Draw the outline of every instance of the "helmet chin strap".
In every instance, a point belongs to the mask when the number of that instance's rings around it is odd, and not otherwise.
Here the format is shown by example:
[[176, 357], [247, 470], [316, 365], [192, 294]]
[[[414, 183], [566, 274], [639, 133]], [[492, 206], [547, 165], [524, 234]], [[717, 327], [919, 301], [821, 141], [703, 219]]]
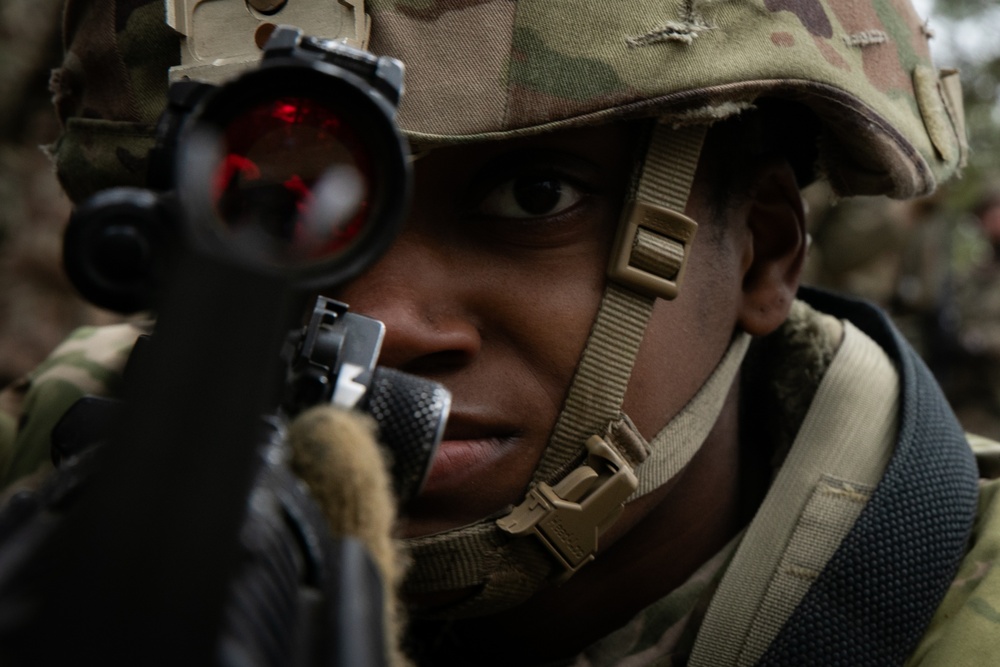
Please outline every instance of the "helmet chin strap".
[[625, 210], [611, 258], [608, 284], [563, 407], [524, 501], [513, 509], [443, 533], [406, 540], [414, 562], [403, 589], [412, 594], [470, 589], [470, 596], [458, 604], [415, 615], [456, 617], [483, 615], [514, 606], [530, 597], [548, 582], [565, 580], [596, 556], [599, 536], [619, 517], [625, 503], [660, 487], [677, 474], [700, 448], [717, 420], [749, 344], [749, 336], [739, 333], [704, 386], [679, 414], [648, 444], [621, 409], [628, 382], [656, 298], [675, 299], [698, 224], [683, 215], [707, 129], [704, 125], [674, 128], [657, 123], [644, 160], [633, 200]]

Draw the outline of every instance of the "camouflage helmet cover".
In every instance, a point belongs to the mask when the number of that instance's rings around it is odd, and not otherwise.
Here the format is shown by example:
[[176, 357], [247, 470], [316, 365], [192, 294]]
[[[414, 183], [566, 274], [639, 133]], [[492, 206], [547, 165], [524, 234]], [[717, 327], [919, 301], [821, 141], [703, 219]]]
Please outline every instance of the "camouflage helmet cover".
[[[592, 124], [625, 117], [662, 116], [679, 123], [708, 122], [739, 112], [761, 96], [790, 98], [811, 108], [823, 120], [819, 166], [841, 194], [886, 194], [901, 198], [926, 194], [960, 167], [967, 149], [956, 75], [934, 71], [928, 49], [929, 31], [906, 0], [617, 0], [371, 0], [366, 8], [371, 16], [371, 51], [400, 58], [407, 66], [406, 92], [399, 122], [415, 142], [435, 144], [464, 142], [538, 132], [562, 126]], [[54, 153], [71, 196], [94, 187], [71, 187], [77, 176], [70, 168], [84, 162], [112, 174], [131, 164], [133, 180], [142, 168], [142, 140], [165, 96], [167, 67], [179, 61], [178, 38], [164, 24], [163, 0], [110, 0], [85, 2], [69, 0], [66, 17], [67, 63], [53, 81], [68, 131]]]
[[148, 152], [153, 148], [156, 123], [166, 104], [169, 68], [180, 61], [179, 38], [164, 22], [163, 0], [67, 0], [63, 21], [64, 58], [61, 67], [53, 71], [50, 84], [54, 105], [64, 128], [61, 136], [50, 149], [60, 181], [71, 199], [78, 203], [101, 189], [118, 186], [141, 186], [145, 184]]
[[763, 95], [795, 99], [813, 108], [825, 123], [820, 165], [837, 190], [845, 194], [890, 194], [901, 198], [926, 193], [957, 168], [965, 150], [959, 95], [951, 94], [931, 65], [927, 29], [907, 0], [619, 0], [612, 2], [569, 0], [466, 0], [389, 0], [371, 4], [373, 50], [400, 58], [408, 66], [407, 97], [400, 118], [413, 137], [432, 140], [486, 137], [632, 115], [672, 117], [676, 122], [707, 121], [735, 112]]

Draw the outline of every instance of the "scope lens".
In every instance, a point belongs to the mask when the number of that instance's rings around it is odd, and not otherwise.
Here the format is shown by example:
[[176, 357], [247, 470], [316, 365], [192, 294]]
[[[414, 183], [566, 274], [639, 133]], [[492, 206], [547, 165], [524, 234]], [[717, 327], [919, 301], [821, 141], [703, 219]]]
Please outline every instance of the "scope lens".
[[214, 174], [213, 197], [219, 218], [231, 233], [263, 238], [271, 252], [288, 261], [325, 260], [346, 250], [358, 236], [367, 221], [373, 190], [372, 160], [350, 124], [333, 109], [311, 98], [295, 96], [276, 99], [254, 106], [231, 121], [224, 129], [223, 157]]

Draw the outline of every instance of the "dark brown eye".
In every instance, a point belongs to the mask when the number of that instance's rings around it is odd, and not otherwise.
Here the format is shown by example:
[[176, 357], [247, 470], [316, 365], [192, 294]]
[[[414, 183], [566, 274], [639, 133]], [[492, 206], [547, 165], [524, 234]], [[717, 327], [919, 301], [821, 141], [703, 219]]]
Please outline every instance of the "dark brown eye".
[[534, 215], [544, 215], [550, 212], [559, 204], [563, 189], [559, 180], [549, 178], [520, 177], [513, 182], [513, 194], [518, 205], [525, 211]]
[[552, 175], [527, 174], [505, 181], [491, 191], [484, 199], [479, 211], [487, 216], [522, 219], [555, 215], [578, 203], [583, 194], [565, 179]]

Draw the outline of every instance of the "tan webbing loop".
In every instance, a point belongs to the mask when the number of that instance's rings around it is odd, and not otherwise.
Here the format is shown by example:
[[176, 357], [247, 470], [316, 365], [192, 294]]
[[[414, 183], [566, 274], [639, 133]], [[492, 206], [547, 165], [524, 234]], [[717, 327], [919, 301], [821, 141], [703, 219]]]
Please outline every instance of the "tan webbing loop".
[[685, 255], [685, 250], [683, 246], [672, 239], [663, 237], [640, 228], [637, 233], [632, 252], [632, 264], [644, 271], [651, 273], [658, 271], [662, 272], [665, 277], [672, 279], [678, 275]]

